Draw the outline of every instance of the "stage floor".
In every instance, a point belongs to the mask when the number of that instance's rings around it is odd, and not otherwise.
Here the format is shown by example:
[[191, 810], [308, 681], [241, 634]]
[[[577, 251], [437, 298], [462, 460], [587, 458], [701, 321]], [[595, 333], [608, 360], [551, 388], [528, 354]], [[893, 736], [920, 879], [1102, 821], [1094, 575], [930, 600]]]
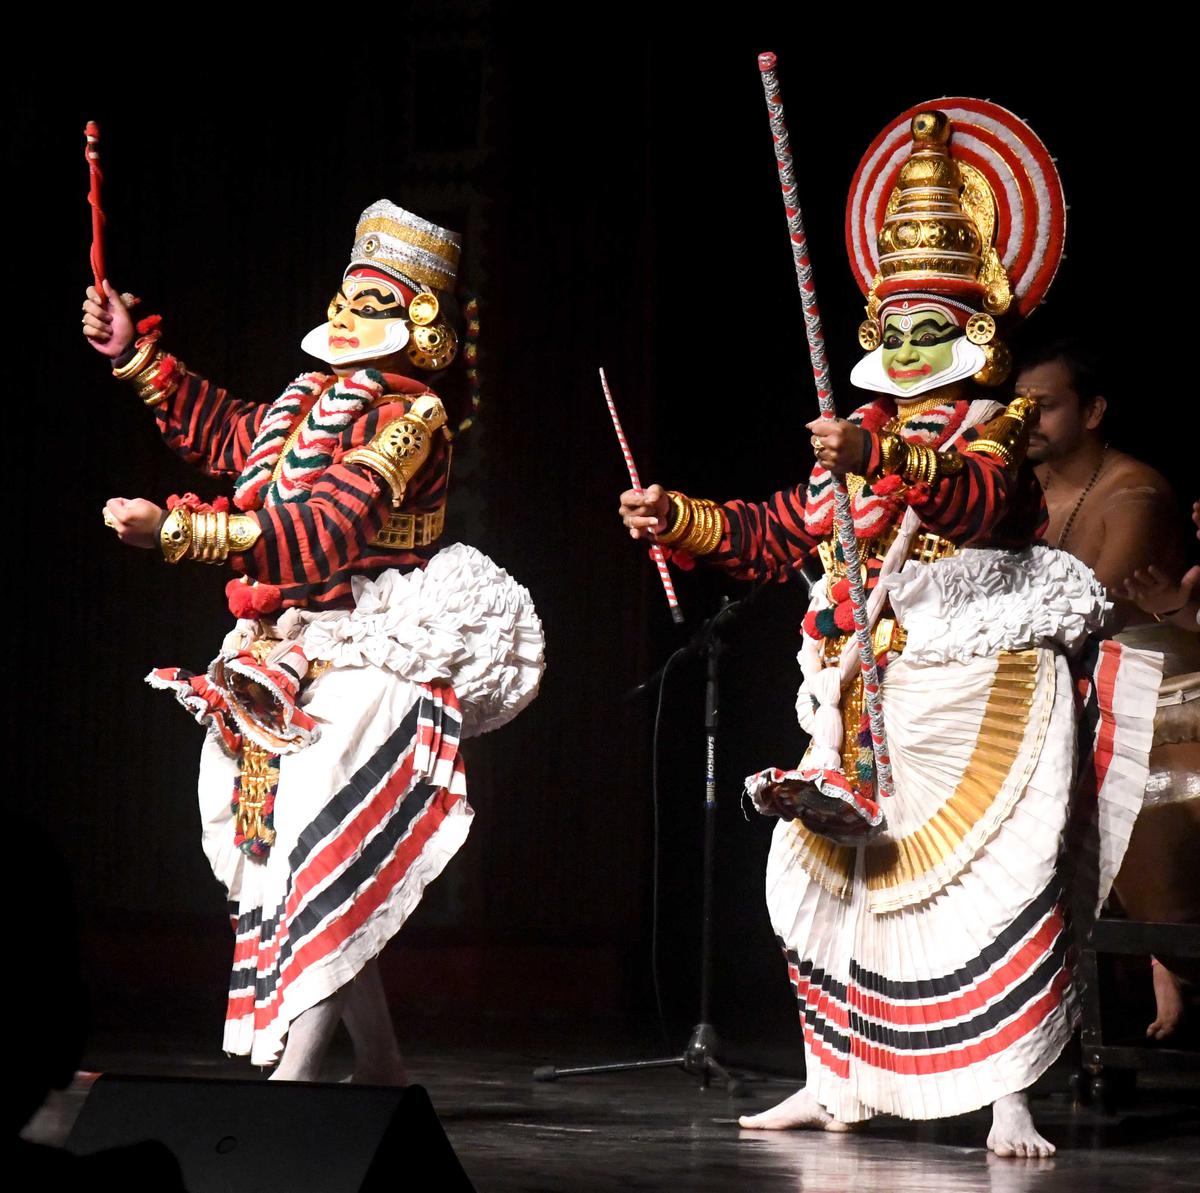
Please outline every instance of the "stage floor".
[[[1038, 1087], [1034, 1117], [1059, 1152], [1052, 1160], [998, 1160], [984, 1148], [990, 1117], [985, 1111], [931, 1125], [882, 1119], [854, 1134], [748, 1132], [736, 1127], [737, 1114], [771, 1105], [796, 1087], [790, 1079], [750, 1082], [747, 1097], [732, 1100], [721, 1088], [700, 1089], [697, 1079], [679, 1070], [667, 1069], [535, 1083], [531, 1071], [548, 1062], [564, 1065], [613, 1058], [614, 1049], [582, 1048], [578, 1041], [559, 1052], [544, 1042], [518, 1047], [482, 1043], [469, 1048], [460, 1043], [410, 1050], [411, 1078], [426, 1087], [461, 1162], [480, 1192], [524, 1190], [569, 1193], [604, 1190], [639, 1191], [793, 1190], [814, 1193], [883, 1189], [889, 1193], [988, 1190], [998, 1193], [1195, 1189], [1200, 1162], [1200, 1083], [1154, 1082], [1114, 1117], [1072, 1108], [1066, 1088], [1067, 1068], [1058, 1068]], [[204, 1077], [248, 1077], [249, 1067], [188, 1044], [106, 1044], [89, 1050], [89, 1063], [114, 1073]], [[41, 1142], [62, 1143], [83, 1103], [88, 1083], [80, 1079], [69, 1091], [54, 1095], [25, 1132]], [[336, 1081], [345, 1055], [333, 1056], [326, 1076]]]

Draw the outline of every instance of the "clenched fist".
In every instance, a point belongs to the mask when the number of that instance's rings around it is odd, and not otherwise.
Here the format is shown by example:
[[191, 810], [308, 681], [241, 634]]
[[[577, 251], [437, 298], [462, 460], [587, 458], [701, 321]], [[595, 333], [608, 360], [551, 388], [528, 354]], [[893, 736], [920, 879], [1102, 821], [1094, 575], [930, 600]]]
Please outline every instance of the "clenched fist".
[[103, 513], [105, 524], [114, 530], [121, 542], [128, 545], [145, 549], [154, 549], [158, 544], [159, 532], [166, 513], [162, 508], [145, 499], [112, 498], [106, 503]]
[[670, 503], [666, 492], [660, 485], [654, 484], [643, 490], [632, 489], [621, 493], [619, 513], [633, 539], [650, 539], [666, 530]]
[[88, 338], [93, 348], [109, 359], [114, 359], [124, 354], [135, 339], [135, 329], [129, 308], [139, 301], [131, 294], [119, 294], [106, 279], [103, 283], [103, 296], [92, 286], [87, 287], [83, 308], [82, 333]]
[[807, 429], [812, 433], [812, 444], [817, 461], [836, 475], [864, 471], [866, 464], [865, 457], [868, 441], [863, 431], [853, 423], [841, 418], [831, 419], [821, 417], [807, 424]]

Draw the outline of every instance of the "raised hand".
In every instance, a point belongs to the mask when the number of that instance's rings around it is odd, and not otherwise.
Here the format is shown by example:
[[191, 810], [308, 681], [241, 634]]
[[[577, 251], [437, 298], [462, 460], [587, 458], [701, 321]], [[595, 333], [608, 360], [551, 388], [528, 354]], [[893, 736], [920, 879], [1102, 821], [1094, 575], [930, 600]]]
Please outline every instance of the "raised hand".
[[106, 279], [103, 284], [103, 296], [92, 286], [88, 286], [83, 304], [82, 330], [94, 349], [109, 359], [114, 359], [124, 354], [133, 342], [135, 335], [135, 329], [129, 308], [137, 304], [139, 300], [131, 294], [119, 294]]
[[621, 493], [619, 514], [633, 539], [650, 539], [666, 530], [669, 507], [669, 498], [661, 486], [654, 483], [643, 490], [631, 489]]

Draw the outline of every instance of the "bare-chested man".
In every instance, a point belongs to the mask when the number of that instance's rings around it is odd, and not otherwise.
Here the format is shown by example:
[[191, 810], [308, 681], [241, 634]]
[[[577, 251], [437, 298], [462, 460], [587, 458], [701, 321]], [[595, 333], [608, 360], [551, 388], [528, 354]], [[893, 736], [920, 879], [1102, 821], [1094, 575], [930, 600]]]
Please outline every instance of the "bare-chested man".
[[[1066, 550], [1090, 566], [1111, 594], [1138, 570], [1153, 564], [1172, 575], [1178, 575], [1184, 561], [1180, 534], [1172, 532], [1178, 519], [1175, 499], [1165, 478], [1152, 467], [1108, 445], [1102, 426], [1108, 403], [1100, 358], [1076, 340], [1061, 340], [1028, 357], [1018, 373], [1015, 386], [1017, 395], [1036, 397], [1040, 403], [1040, 422], [1030, 437], [1028, 453], [1044, 491], [1050, 520], [1044, 542]], [[1116, 598], [1116, 629], [1149, 618], [1131, 602]]]
[[[1170, 610], [1186, 604], [1191, 592], [1167, 581], [1183, 572], [1184, 553], [1175, 499], [1165, 478], [1150, 466], [1108, 445], [1103, 429], [1107, 386], [1100, 357], [1080, 341], [1063, 339], [1028, 357], [1016, 377], [1016, 393], [1040, 399], [1041, 421], [1030, 437], [1029, 454], [1044, 490], [1050, 520], [1044, 541], [1070, 552], [1092, 568], [1115, 602], [1114, 631], [1163, 618], [1155, 606], [1141, 607], [1132, 600], [1142, 591], [1126, 583], [1137, 576], [1170, 592], [1161, 608]], [[1142, 866], [1149, 856], [1166, 863], [1161, 851], [1170, 847], [1149, 803], [1115, 887], [1133, 915], [1156, 919], [1176, 919], [1190, 905], [1173, 883], [1154, 884], [1146, 879], [1163, 868]], [[1185, 1009], [1177, 975], [1157, 962], [1152, 969], [1157, 1014], [1145, 1034], [1159, 1040], [1175, 1032]], [[1185, 638], [1181, 645], [1153, 627], [1155, 639], [1143, 641], [1145, 630], [1134, 635], [1135, 644], [1164, 650], [1164, 678], [1195, 669], [1197, 652]], [[1179, 820], [1168, 822], [1172, 833], [1178, 832]]]

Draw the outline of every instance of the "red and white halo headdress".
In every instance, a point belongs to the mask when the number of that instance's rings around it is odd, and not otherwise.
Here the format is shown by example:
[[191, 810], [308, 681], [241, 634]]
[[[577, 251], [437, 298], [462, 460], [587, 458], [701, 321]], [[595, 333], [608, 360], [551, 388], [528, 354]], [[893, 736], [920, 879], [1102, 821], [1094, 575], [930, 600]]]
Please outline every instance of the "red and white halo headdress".
[[[895, 117], [868, 148], [853, 179], [847, 208], [846, 237], [851, 267], [867, 302], [867, 320], [860, 330], [860, 341], [870, 354], [855, 369], [851, 380], [865, 388], [898, 393], [879, 362], [882, 318], [904, 303], [912, 311], [934, 305], [966, 331], [966, 343], [955, 347], [956, 365], [931, 379], [928, 389], [973, 373], [983, 383], [998, 383], [1008, 371], [1009, 352], [995, 336], [998, 319], [1009, 325], [1027, 316], [1045, 297], [1062, 257], [1066, 207], [1058, 172], [1045, 146], [1025, 123], [996, 103], [952, 96], [916, 106]], [[898, 396], [916, 396], [917, 386]]]

